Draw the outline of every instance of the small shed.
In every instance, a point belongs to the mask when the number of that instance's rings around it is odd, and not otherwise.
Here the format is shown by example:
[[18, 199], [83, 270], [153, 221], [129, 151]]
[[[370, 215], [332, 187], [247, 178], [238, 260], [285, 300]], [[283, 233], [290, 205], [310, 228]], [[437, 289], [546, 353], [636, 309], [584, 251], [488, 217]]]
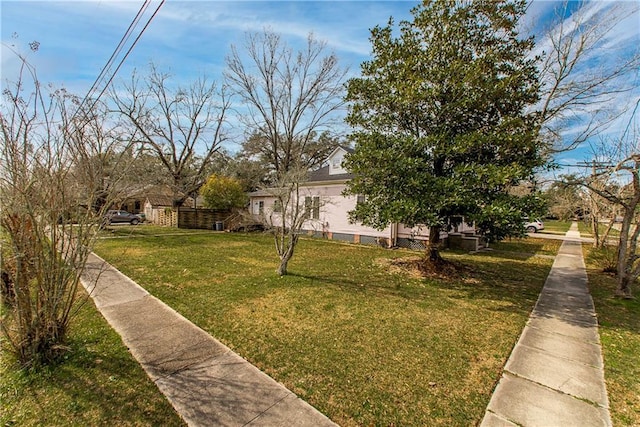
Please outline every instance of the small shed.
[[178, 226], [178, 221], [177, 212], [173, 208], [173, 198], [169, 196], [155, 195], [148, 195], [144, 204], [145, 221], [158, 225], [176, 227]]

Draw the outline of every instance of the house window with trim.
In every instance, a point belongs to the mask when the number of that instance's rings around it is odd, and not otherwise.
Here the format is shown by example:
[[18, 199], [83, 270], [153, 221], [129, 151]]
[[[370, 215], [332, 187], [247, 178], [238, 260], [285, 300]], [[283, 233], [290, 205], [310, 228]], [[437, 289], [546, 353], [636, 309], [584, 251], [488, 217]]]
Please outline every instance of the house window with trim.
[[281, 213], [282, 211], [282, 204], [280, 199], [276, 199], [274, 202], [273, 207], [273, 212], [276, 213]]
[[312, 196], [305, 196], [305, 213], [304, 215], [306, 219], [319, 219], [320, 215], [320, 197], [318, 196], [310, 197]]
[[258, 211], [259, 215], [263, 215], [264, 213], [264, 201], [259, 201], [258, 207]]

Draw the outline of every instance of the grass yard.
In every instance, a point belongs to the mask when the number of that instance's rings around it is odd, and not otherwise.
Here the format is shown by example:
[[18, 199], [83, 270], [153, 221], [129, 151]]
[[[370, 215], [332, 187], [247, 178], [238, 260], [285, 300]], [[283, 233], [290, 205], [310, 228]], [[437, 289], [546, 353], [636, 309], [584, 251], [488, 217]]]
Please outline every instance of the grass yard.
[[[578, 225], [580, 233], [584, 237], [592, 237], [592, 225], [588, 222], [582, 221], [578, 221]], [[615, 224], [613, 228], [609, 231], [609, 238], [617, 241], [620, 234], [619, 229], [619, 224]], [[598, 223], [598, 232], [601, 237], [604, 236], [609, 224], [607, 223]], [[617, 225], [618, 229], [615, 228]]]
[[542, 232], [544, 233], [564, 235], [568, 231], [570, 227], [572, 222], [570, 221], [552, 220], [548, 220], [543, 220], [545, 228]]
[[192, 235], [199, 232], [204, 233], [211, 233], [207, 230], [195, 230], [166, 227], [162, 227], [145, 223], [144, 223], [133, 226], [129, 224], [117, 224], [106, 226], [104, 229], [100, 230], [100, 238], [146, 237], [177, 235]]
[[[637, 298], [633, 300], [624, 300], [614, 297], [614, 291], [616, 287], [616, 280], [613, 274], [602, 273], [602, 261], [612, 258], [594, 251], [590, 245], [583, 245], [591, 294], [593, 298], [598, 316], [600, 337], [603, 349], [605, 368], [605, 378], [609, 397], [612, 420], [614, 425], [627, 426], [640, 426], [640, 365], [637, 360], [640, 353], [640, 302]], [[636, 295], [640, 294], [640, 287], [636, 286], [634, 290]]]
[[24, 370], [17, 370], [11, 357], [5, 351], [0, 358], [0, 426], [140, 426], [145, 425], [180, 426], [184, 424], [175, 411], [124, 346], [118, 334], [114, 332], [89, 300], [85, 302], [72, 322], [69, 343], [70, 350], [58, 365], [35, 372]]
[[418, 253], [400, 250], [396, 251], [303, 238], [290, 265], [290, 275], [282, 278], [274, 274], [277, 265], [271, 237], [257, 234], [207, 233], [197, 232], [163, 237], [150, 226], [146, 231], [159, 237], [102, 240], [96, 251], [152, 293], [302, 397], [342, 426], [371, 425], [471, 425], [480, 421], [500, 372], [526, 321], [552, 264], [551, 258], [531, 255], [539, 251], [554, 254], [560, 243], [533, 239], [511, 243], [508, 251], [473, 254], [446, 252], [445, 258], [466, 265], [465, 273], [451, 280], [422, 278], [396, 260], [415, 258]]

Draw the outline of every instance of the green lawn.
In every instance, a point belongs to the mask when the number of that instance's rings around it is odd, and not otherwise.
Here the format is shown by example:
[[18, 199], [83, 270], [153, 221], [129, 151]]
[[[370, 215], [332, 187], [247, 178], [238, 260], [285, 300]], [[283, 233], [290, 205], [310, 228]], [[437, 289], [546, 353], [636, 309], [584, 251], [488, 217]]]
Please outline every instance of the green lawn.
[[[584, 237], [592, 237], [592, 227], [590, 223], [583, 221], [579, 221], [578, 224], [580, 233]], [[608, 223], [599, 223], [598, 228], [599, 236], [603, 237], [608, 227]], [[620, 234], [619, 230], [615, 228], [616, 225], [613, 226], [615, 227], [611, 229], [609, 233], [609, 238], [612, 239], [617, 240]], [[621, 224], [617, 224], [618, 227]]]
[[[275, 275], [276, 262], [271, 239], [266, 236], [179, 230], [147, 227], [117, 227], [104, 233], [110, 237], [99, 242], [99, 252], [160, 298], [297, 393], [341, 425], [470, 425], [480, 421], [503, 365], [517, 339], [547, 275], [559, 242], [531, 238], [492, 245], [495, 251], [472, 255], [445, 251], [445, 258], [466, 266], [456, 279], [422, 279], [407, 265], [418, 253], [304, 239], [290, 266], [292, 274], [281, 279]], [[67, 356], [59, 365], [37, 372], [18, 370], [5, 352], [0, 360], [0, 423], [5, 426], [110, 425], [182, 425], [182, 421], [132, 358], [118, 337], [90, 303], [84, 304], [73, 321]], [[598, 315], [612, 417], [615, 425], [640, 425], [640, 369], [636, 359], [640, 351], [640, 302], [612, 298], [616, 278], [598, 271], [601, 257], [588, 255], [592, 248], [584, 245], [590, 284]]]
[[146, 223], [142, 223], [134, 226], [129, 224], [119, 224], [106, 226], [105, 228], [100, 231], [100, 237], [105, 238], [143, 237], [178, 235], [192, 235], [199, 232], [204, 233], [208, 233], [211, 231], [205, 230], [194, 230], [169, 227], [162, 227]]
[[[118, 334], [114, 332], [97, 310], [91, 301], [86, 300], [71, 324], [71, 332], [68, 345], [70, 349], [58, 365], [33, 372], [17, 369], [10, 355], [5, 351], [0, 356], [0, 426], [117, 426], [179, 426], [184, 424], [175, 411], [124, 346]], [[80, 294], [87, 297], [82, 290]]]
[[543, 220], [545, 228], [543, 231], [544, 233], [555, 234], [559, 234], [564, 235], [569, 229], [572, 223], [571, 221], [551, 220]]
[[[640, 353], [640, 300], [624, 300], [614, 297], [614, 291], [616, 287], [616, 280], [614, 275], [601, 272], [602, 261], [611, 259], [611, 256], [603, 256], [588, 245], [583, 244], [591, 294], [594, 300], [599, 323], [600, 338], [602, 343], [605, 366], [605, 376], [613, 424], [623, 426], [640, 426], [640, 366], [638, 362]], [[637, 284], [634, 290], [636, 295], [640, 294], [640, 288]]]
[[531, 255], [540, 249], [553, 254], [560, 243], [530, 239], [514, 242], [508, 251], [477, 254], [445, 253], [445, 258], [465, 265], [464, 272], [454, 279], [422, 279], [406, 264], [418, 255], [414, 252], [383, 249], [303, 238], [290, 265], [290, 275], [280, 278], [274, 273], [277, 265], [272, 239], [261, 234], [197, 233], [184, 235], [101, 240], [97, 252], [162, 300], [285, 385], [341, 425], [469, 425], [480, 421], [502, 368], [527, 319], [550, 268], [552, 259]]

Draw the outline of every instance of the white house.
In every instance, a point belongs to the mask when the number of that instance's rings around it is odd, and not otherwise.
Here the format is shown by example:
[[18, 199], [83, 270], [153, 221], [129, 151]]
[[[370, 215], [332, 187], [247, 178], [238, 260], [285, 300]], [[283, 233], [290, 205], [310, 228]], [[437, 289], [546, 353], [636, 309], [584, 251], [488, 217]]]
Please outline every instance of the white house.
[[[311, 235], [336, 240], [367, 244], [375, 244], [387, 247], [397, 246], [416, 249], [422, 249], [428, 237], [428, 228], [424, 226], [411, 228], [399, 223], [392, 223], [381, 231], [364, 225], [358, 222], [350, 223], [348, 212], [354, 209], [361, 196], [347, 196], [343, 194], [347, 183], [353, 176], [342, 167], [344, 157], [351, 149], [339, 146], [329, 155], [325, 166], [309, 173], [308, 180], [300, 187], [300, 199], [304, 198], [304, 205], [308, 211], [308, 218], [304, 223], [302, 229]], [[256, 219], [270, 218], [274, 225], [279, 225], [279, 211], [275, 205], [276, 197], [267, 189], [250, 193], [250, 212]], [[473, 250], [477, 249], [482, 239], [475, 235], [473, 226], [462, 223], [451, 236], [456, 245]], [[443, 233], [442, 238], [448, 237], [448, 233]]]

